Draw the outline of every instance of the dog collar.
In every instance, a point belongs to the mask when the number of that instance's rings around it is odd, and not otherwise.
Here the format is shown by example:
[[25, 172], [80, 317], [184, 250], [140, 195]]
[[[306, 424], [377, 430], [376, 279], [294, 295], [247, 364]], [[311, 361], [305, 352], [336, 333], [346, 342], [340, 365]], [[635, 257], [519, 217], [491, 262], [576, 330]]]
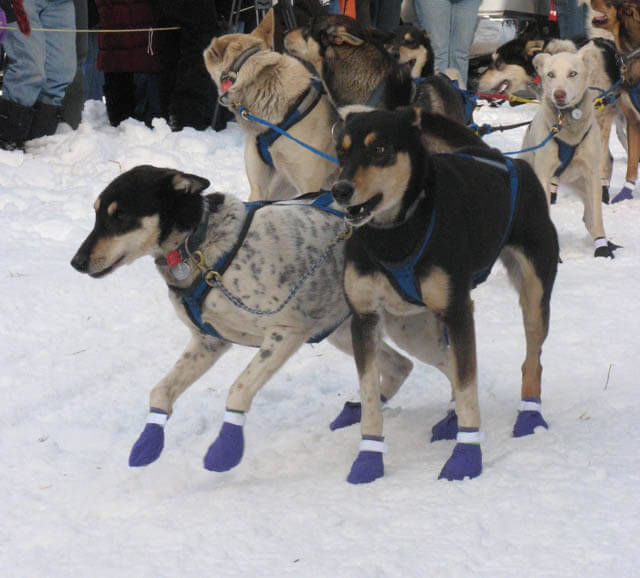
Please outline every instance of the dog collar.
[[261, 50], [260, 46], [256, 45], [245, 50], [233, 60], [229, 68], [222, 73], [220, 85], [221, 91], [224, 93], [228, 92], [231, 88], [237, 77], [239, 71], [249, 58]]
[[210, 215], [209, 205], [205, 198], [202, 216], [198, 226], [186, 237], [184, 241], [178, 248], [167, 253], [166, 257], [161, 257], [155, 260], [157, 265], [167, 265], [174, 277], [178, 280], [184, 280], [191, 274], [191, 268], [187, 261], [193, 257], [195, 253], [201, 245], [206, 237], [208, 228], [208, 223]]

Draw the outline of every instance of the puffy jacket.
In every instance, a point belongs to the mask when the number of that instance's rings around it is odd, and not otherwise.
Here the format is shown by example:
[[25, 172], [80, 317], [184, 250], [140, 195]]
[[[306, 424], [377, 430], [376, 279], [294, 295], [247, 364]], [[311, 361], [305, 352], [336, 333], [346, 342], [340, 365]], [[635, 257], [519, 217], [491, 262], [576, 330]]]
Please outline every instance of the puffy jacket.
[[[104, 72], [158, 72], [160, 68], [160, 62], [155, 53], [155, 40], [154, 36], [163, 32], [148, 32], [110, 33], [98, 33], [98, 49], [97, 68]], [[99, 28], [107, 30], [118, 29], [149, 28], [154, 26], [155, 20], [152, 4], [149, 0], [95, 0], [99, 18]]]

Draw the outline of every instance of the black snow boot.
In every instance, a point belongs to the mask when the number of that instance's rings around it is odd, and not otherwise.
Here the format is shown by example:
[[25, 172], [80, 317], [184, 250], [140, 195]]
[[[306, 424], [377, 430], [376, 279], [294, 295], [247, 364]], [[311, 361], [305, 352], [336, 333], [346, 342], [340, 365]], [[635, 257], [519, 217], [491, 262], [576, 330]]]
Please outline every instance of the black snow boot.
[[30, 130], [28, 134], [27, 140], [48, 136], [54, 134], [60, 120], [60, 107], [55, 105], [49, 104], [39, 101], [37, 101], [33, 108], [34, 112]]
[[33, 108], [26, 107], [6, 99], [0, 98], [0, 149], [9, 150], [13, 150], [24, 147], [24, 143], [28, 138], [28, 133], [30, 129], [34, 112]]

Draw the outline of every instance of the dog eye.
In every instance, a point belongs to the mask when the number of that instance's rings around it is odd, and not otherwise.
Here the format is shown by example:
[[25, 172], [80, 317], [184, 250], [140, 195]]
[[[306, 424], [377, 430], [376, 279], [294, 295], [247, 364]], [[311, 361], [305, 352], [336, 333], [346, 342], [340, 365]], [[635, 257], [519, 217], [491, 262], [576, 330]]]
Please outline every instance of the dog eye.
[[577, 71], [570, 71], [570, 74], [569, 72], [568, 77], [572, 78], [578, 75]]
[[550, 78], [555, 78], [555, 74], [554, 72], [550, 72], [546, 75]]

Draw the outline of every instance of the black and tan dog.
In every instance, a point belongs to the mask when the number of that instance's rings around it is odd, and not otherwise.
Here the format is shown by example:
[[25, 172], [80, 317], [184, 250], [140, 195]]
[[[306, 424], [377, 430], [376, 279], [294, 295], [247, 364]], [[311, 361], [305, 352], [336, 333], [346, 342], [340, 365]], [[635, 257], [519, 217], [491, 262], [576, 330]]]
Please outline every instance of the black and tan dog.
[[[456, 411], [434, 427], [434, 439], [458, 439], [452, 455], [440, 474], [449, 480], [478, 476], [482, 468], [474, 322], [471, 289], [487, 277], [496, 259], [500, 256], [519, 294], [526, 338], [526, 357], [522, 366], [522, 405], [513, 433], [517, 436], [533, 433], [536, 426], [546, 426], [541, 414], [541, 349], [549, 328], [550, 299], [558, 262], [558, 240], [543, 190], [531, 167], [525, 161], [505, 159], [499, 152], [482, 149], [466, 149], [455, 154], [430, 155], [420, 143], [424, 112], [409, 107], [398, 110], [348, 114], [337, 147], [341, 173], [331, 192], [355, 230], [347, 242], [344, 281], [346, 295], [352, 309], [352, 337], [361, 390], [362, 410], [362, 443], [348, 479], [355, 483], [367, 483], [383, 475], [383, 428], [379, 402], [377, 338], [380, 315], [390, 311], [397, 316], [418, 314], [428, 308], [442, 319], [447, 329], [453, 361], [453, 387]], [[420, 351], [422, 343], [409, 343], [407, 352]]]
[[465, 125], [468, 119], [461, 93], [448, 78], [441, 75], [427, 76], [422, 82], [422, 89], [416, 92], [410, 68], [400, 65], [398, 61], [384, 46], [389, 36], [365, 27], [353, 19], [342, 15], [328, 15], [313, 18], [308, 25], [289, 32], [285, 38], [285, 48], [291, 54], [309, 63], [316, 69], [324, 84], [328, 94], [337, 107], [355, 104], [363, 104], [376, 108], [392, 110], [399, 106], [415, 104], [426, 110], [440, 113]]
[[[304, 342], [328, 336], [330, 342], [347, 353], [351, 352], [349, 312], [342, 285], [344, 254], [342, 235], [345, 227], [342, 215], [330, 207], [333, 201], [329, 193], [310, 195], [283, 203], [243, 203], [233, 195], [221, 193], [202, 194], [209, 184], [206, 179], [170, 169], [139, 165], [111, 181], [95, 202], [95, 226], [72, 259], [73, 268], [98, 279], [146, 255], [155, 258], [158, 271], [169, 287], [169, 297], [178, 315], [191, 331], [191, 339], [175, 365], [151, 391], [148, 421], [130, 456], [130, 466], [146, 466], [158, 458], [163, 448], [165, 424], [178, 397], [217, 362], [233, 343], [258, 348], [257, 353], [232, 384], [227, 397], [227, 409], [220, 435], [210, 448], [203, 462], [208, 470], [225, 471], [240, 463], [244, 447], [242, 423], [256, 393]], [[450, 374], [450, 353], [443, 338], [443, 325], [427, 310], [412, 324], [401, 318], [386, 316], [383, 324], [390, 338], [400, 344], [417, 340], [424, 346], [418, 358]], [[382, 396], [392, 398], [413, 367], [411, 361], [381, 341]]]

